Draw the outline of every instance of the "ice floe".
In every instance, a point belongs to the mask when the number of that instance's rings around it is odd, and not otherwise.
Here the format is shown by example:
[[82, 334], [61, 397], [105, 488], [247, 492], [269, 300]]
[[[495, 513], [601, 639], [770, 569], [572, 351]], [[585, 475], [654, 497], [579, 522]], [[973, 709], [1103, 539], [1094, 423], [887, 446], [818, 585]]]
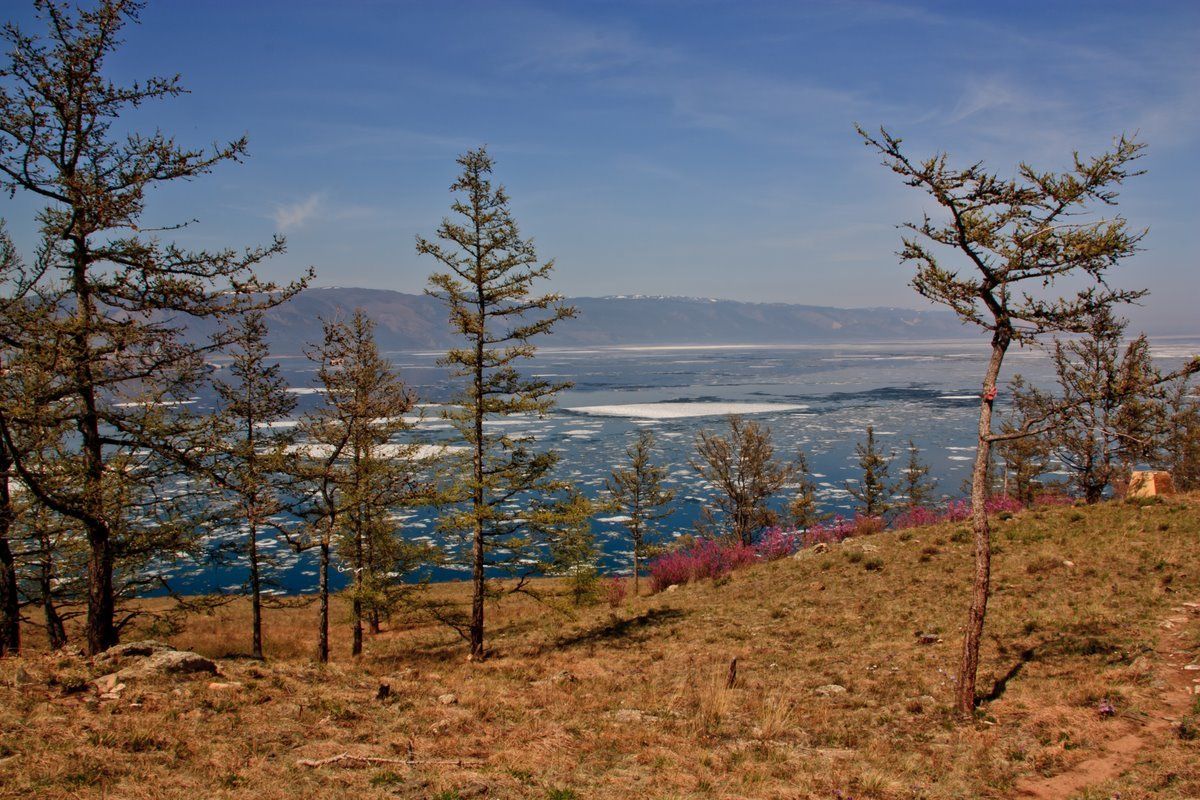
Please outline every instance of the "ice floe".
[[577, 413], [598, 416], [623, 417], [655, 420], [678, 419], [707, 416], [720, 416], [732, 414], [748, 414], [779, 413], [805, 410], [808, 406], [799, 404], [747, 402], [698, 402], [672, 402], [585, 406], [567, 409]]

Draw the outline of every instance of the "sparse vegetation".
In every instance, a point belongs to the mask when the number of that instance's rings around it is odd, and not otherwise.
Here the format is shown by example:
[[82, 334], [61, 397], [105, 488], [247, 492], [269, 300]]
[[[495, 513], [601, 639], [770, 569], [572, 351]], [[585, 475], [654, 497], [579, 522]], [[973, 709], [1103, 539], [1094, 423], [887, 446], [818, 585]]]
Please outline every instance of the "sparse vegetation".
[[[972, 726], [951, 725], [958, 608], [970, 591], [957, 576], [970, 569], [972, 545], [953, 541], [954, 522], [871, 536], [831, 547], [864, 554], [856, 565], [835, 552], [755, 564], [733, 573], [722, 586], [699, 582], [669, 593], [581, 609], [569, 620], [545, 613], [545, 604], [514, 594], [492, 608], [490, 641], [497, 657], [477, 666], [454, 657], [457, 636], [435, 622], [385, 629], [359, 662], [348, 658], [351, 630], [342, 624], [332, 629], [334, 660], [319, 670], [309, 659], [314, 606], [273, 611], [266, 663], [223, 659], [219, 681], [241, 683], [240, 689], [211, 689], [205, 681], [129, 683], [118, 699], [97, 701], [87, 660], [45, 652], [40, 630], [29, 628], [30, 654], [0, 661], [0, 785], [12, 796], [178, 798], [204, 795], [220, 779], [224, 796], [269, 800], [323, 793], [422, 798], [487, 791], [487, 796], [541, 800], [553, 789], [602, 800], [646, 791], [670, 797], [762, 796], [956, 799], [1013, 796], [1020, 782], [1063, 774], [1164, 713], [1165, 679], [1200, 653], [1200, 613], [1174, 610], [1200, 599], [1200, 574], [1192, 554], [1200, 517], [1198, 497], [1149, 505], [1113, 503], [1022, 512], [997, 531], [997, 597], [981, 659], [984, 721]], [[1200, 760], [1183, 707], [1175, 724], [1149, 734], [1130, 771], [1092, 789], [1092, 795], [1190, 797], [1200, 793]], [[236, 654], [251, 608], [240, 601], [194, 621], [173, 643], [212, 656]], [[296, 761], [348, 753], [418, 762], [365, 769], [296, 766]], [[457, 599], [470, 595], [469, 583], [432, 585], [429, 592]], [[728, 662], [738, 656], [737, 683], [727, 689]], [[345, 600], [335, 597], [333, 615], [340, 620], [350, 612]], [[568, 592], [565, 582], [538, 583], [547, 593]], [[386, 702], [373, 700], [381, 681], [392, 689]], [[1116, 710], [1111, 717], [1096, 711], [1106, 697]], [[1082, 525], [1066, 523], [1074, 511], [1087, 517]]]

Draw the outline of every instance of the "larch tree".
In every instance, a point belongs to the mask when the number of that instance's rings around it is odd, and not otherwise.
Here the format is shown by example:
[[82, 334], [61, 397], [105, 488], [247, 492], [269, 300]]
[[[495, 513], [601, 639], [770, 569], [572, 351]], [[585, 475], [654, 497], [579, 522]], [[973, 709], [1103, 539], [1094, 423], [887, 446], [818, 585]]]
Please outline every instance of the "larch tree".
[[727, 438], [706, 430], [699, 431], [696, 440], [696, 456], [690, 462], [693, 468], [716, 492], [712, 501], [716, 508], [715, 512], [709, 507], [702, 508], [701, 529], [711, 533], [723, 531], [742, 544], [751, 545], [755, 533], [779, 523], [781, 517], [768, 503], [796, 474], [796, 464], [777, 460], [769, 428], [735, 414], [728, 417], [729, 434]]
[[[1138, 173], [1133, 166], [1144, 146], [1122, 136], [1111, 151], [1092, 158], [1074, 157], [1072, 167], [1062, 172], [1042, 171], [1023, 163], [1011, 179], [987, 171], [981, 162], [956, 169], [944, 153], [915, 161], [902, 149], [902, 141], [882, 128], [877, 137], [858, 127], [859, 135], [907, 185], [924, 191], [937, 209], [937, 220], [927, 212], [919, 222], [908, 224], [899, 257], [915, 266], [914, 289], [923, 296], [954, 311], [963, 322], [981, 328], [990, 338], [990, 355], [983, 371], [975, 460], [971, 480], [972, 521], [975, 561], [972, 592], [958, 671], [956, 707], [963, 716], [974, 714], [979, 654], [991, 584], [991, 536], [985, 503], [992, 446], [1000, 440], [1030, 433], [1030, 429], [1005, 434], [993, 430], [992, 419], [1000, 372], [1011, 344], [1031, 344], [1049, 333], [1084, 333], [1099, 311], [1138, 299], [1146, 292], [1114, 288], [1106, 281], [1109, 270], [1136, 251], [1145, 231], [1130, 229], [1122, 216], [1087, 216], [1094, 208], [1114, 206], [1119, 185]], [[1072, 287], [1059, 294], [1058, 282], [1067, 282]]]
[[323, 395], [322, 405], [301, 417], [294, 461], [289, 469], [302, 502], [294, 507], [307, 523], [296, 540], [300, 549], [317, 549], [319, 557], [319, 610], [317, 659], [323, 663], [329, 659], [329, 621], [330, 569], [335, 556], [351, 575], [352, 655], [362, 654], [364, 625], [385, 609], [396, 582], [428, 560], [427, 548], [404, 541], [392, 515], [402, 508], [422, 502], [429, 492], [420, 479], [420, 446], [394, 439], [413, 427], [405, 417], [414, 407], [416, 398], [378, 351], [371, 322], [360, 308], [349, 321], [325, 321], [323, 341], [309, 351]]
[[886, 454], [880, 449], [875, 436], [873, 426], [868, 425], [866, 441], [856, 443], [855, 450], [861, 474], [859, 479], [845, 484], [846, 491], [860, 504], [862, 515], [874, 518], [881, 517], [893, 507], [894, 486], [889, 477], [890, 466], [894, 458], [894, 454]]
[[290, 392], [277, 363], [271, 363], [264, 317], [260, 311], [250, 311], [237, 320], [236, 344], [230, 349], [229, 380], [217, 378], [213, 384], [221, 405], [214, 417], [213, 463], [210, 468], [214, 485], [229, 512], [226, 519], [245, 531], [235, 547], [248, 568], [247, 587], [251, 601], [251, 653], [254, 658], [263, 659], [262, 615], [264, 587], [271, 588], [269, 573], [272, 561], [263, 547], [263, 536], [274, 542], [282, 531], [274, 520], [287, 508], [283, 494], [287, 483], [283, 468], [287, 449], [296, 437], [286, 418], [296, 409], [296, 396]]
[[1011, 436], [997, 441], [997, 447], [1004, 469], [1002, 484], [1004, 493], [1027, 505], [1032, 504], [1042, 486], [1041, 478], [1049, 469], [1053, 450], [1047, 433], [1021, 436], [1016, 434], [1031, 427], [1030, 422], [1039, 419], [1041, 412], [1038, 405], [1029, 395], [1031, 388], [1021, 375], [1014, 375], [1008, 385], [1008, 393], [1012, 400], [1010, 407], [999, 427], [1001, 434]]
[[606, 486], [616, 510], [627, 518], [623, 523], [629, 535], [632, 546], [632, 573], [635, 597], [639, 594], [640, 563], [646, 552], [647, 539], [654, 534], [656, 523], [670, 515], [670, 506], [676, 493], [664, 485], [668, 472], [667, 466], [654, 463], [654, 436], [650, 430], [641, 430], [633, 443], [626, 448], [627, 465], [612, 470], [606, 481]]
[[905, 505], [910, 509], [928, 506], [934, 501], [936, 487], [936, 480], [930, 477], [931, 468], [928, 464], [922, 461], [920, 451], [914, 441], [909, 439], [907, 451], [908, 456], [899, 485], [905, 496]]
[[[550, 276], [554, 261], [539, 262], [533, 242], [521, 236], [504, 187], [492, 185], [493, 160], [484, 148], [463, 153], [457, 160], [462, 171], [450, 188], [458, 195], [450, 207], [454, 215], [443, 220], [433, 241], [418, 236], [417, 253], [434, 258], [440, 271], [430, 275], [427, 293], [445, 303], [452, 329], [464, 343], [450, 350], [440, 363], [451, 370], [452, 379], [462, 381], [462, 389], [444, 415], [456, 427], [466, 447], [466, 456], [454, 485], [448, 491], [441, 529], [467, 546], [473, 586], [469, 620], [448, 620], [469, 643], [471, 659], [484, 658], [485, 610], [489, 573], [525, 576], [543, 559], [538, 554], [546, 544], [538, 533], [552, 531], [556, 507], [561, 507], [567, 486], [553, 475], [558, 457], [553, 451], [534, 451], [531, 438], [488, 431], [487, 421], [516, 414], [544, 414], [552, 407], [557, 394], [570, 385], [521, 374], [518, 365], [536, 355], [535, 340], [577, 313], [556, 293], [536, 294], [536, 285]], [[530, 521], [538, 517], [546, 523], [535, 528]]]
[[1167, 398], [1167, 428], [1161, 450], [1155, 464], [1170, 470], [1176, 485], [1180, 490], [1189, 491], [1200, 488], [1200, 393], [1187, 377], [1176, 380], [1171, 386]]
[[788, 523], [797, 530], [806, 530], [815, 526], [830, 518], [830, 514], [819, 510], [817, 495], [817, 487], [809, 468], [807, 457], [802, 450], [797, 456], [795, 474], [795, 490], [788, 507]]
[[[176, 546], [188, 520], [161, 508], [163, 482], [172, 468], [194, 456], [198, 423], [184, 405], [206, 373], [205, 355], [230, 343], [226, 337], [198, 346], [183, 335], [190, 320], [215, 320], [278, 301], [284, 296], [254, 278], [253, 267], [284, 248], [281, 240], [249, 250], [189, 251], [162, 240], [144, 220], [148, 190], [163, 184], [194, 179], [247, 154], [245, 138], [209, 150], [189, 149], [159, 130], [148, 134], [127, 131], [122, 114], [183, 93], [177, 77], [155, 77], [121, 86], [106, 78], [106, 62], [120, 48], [122, 30], [137, 19], [142, 4], [133, 0], [102, 0], [95, 8], [72, 11], [51, 0], [35, 0], [35, 11], [46, 32], [34, 36], [9, 23], [2, 31], [11, 53], [0, 71], [0, 189], [27, 194], [46, 203], [38, 218], [43, 236], [33, 272], [38, 276], [37, 297], [45, 309], [14, 343], [26, 366], [54, 376], [42, 394], [5, 412], [3, 436], [10, 444], [35, 428], [70, 422], [76, 445], [55, 462], [56, 476], [36, 472], [12, 447], [14, 472], [39, 501], [84, 529], [89, 544], [87, 650], [94, 655], [117, 643], [120, 627], [115, 618], [114, 570], [126, 551], [142, 555]], [[163, 525], [162, 515], [171, 515], [176, 525]]]

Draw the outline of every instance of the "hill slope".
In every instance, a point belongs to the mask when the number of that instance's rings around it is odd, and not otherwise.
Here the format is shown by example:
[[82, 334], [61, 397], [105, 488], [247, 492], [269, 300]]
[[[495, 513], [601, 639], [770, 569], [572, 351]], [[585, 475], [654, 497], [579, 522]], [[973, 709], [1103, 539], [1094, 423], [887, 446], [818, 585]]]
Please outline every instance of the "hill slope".
[[[988, 622], [981, 687], [993, 691], [977, 724], [955, 725], [949, 709], [970, 565], [968, 536], [954, 525], [878, 535], [738, 572], [722, 585], [705, 584], [560, 614], [519, 595], [489, 608], [494, 657], [471, 665], [454, 633], [432, 624], [398, 623], [369, 641], [362, 661], [352, 662], [344, 623], [335, 630], [335, 663], [324, 669], [307, 663], [315, 608], [275, 610], [267, 615], [267, 664], [227, 657], [244, 646], [247, 609], [238, 605], [196, 620], [173, 642], [223, 659], [221, 684], [196, 681], [131, 683], [112, 701], [59, 688], [92, 669], [78, 657], [38, 656], [0, 662], [0, 795], [44, 798], [353, 797], [466, 798], [867, 798], [1062, 797], [1089, 785], [1087, 797], [1200, 797], [1200, 740], [1180, 738], [1179, 720], [1195, 719], [1191, 663], [1200, 662], [1200, 561], [1196, 559], [1200, 497], [1161, 504], [1039, 509], [996, 524], [995, 596]], [[432, 592], [461, 598], [465, 586], [441, 585]], [[736, 684], [725, 688], [730, 659], [739, 659]], [[387, 699], [375, 699], [381, 682], [391, 689]]]
[[[579, 311], [577, 319], [564, 321], [543, 344], [559, 347], [617, 345], [700, 344], [785, 344], [833, 341], [906, 341], [962, 337], [965, 329], [947, 312], [888, 308], [844, 309], [802, 305], [741, 303], [733, 301], [667, 297], [570, 298]], [[376, 323], [377, 341], [384, 350], [442, 349], [455, 342], [447, 327], [445, 309], [436, 298], [385, 290], [353, 288], [311, 288], [267, 315], [274, 350], [281, 354], [298, 354], [306, 343], [320, 339], [320, 320], [348, 313], [361, 306]]]

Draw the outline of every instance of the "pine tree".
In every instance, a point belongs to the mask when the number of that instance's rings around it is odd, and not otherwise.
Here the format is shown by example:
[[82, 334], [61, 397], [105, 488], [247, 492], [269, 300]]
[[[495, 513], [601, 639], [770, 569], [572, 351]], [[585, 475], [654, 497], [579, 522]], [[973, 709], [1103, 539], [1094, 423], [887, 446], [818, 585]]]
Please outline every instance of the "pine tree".
[[[440, 529], [467, 542], [472, 578], [472, 598], [469, 622], [453, 623], [469, 642], [471, 658], [484, 658], [484, 609], [488, 572], [525, 575], [538, 568], [540, 545], [528, 519], [552, 513], [567, 485], [553, 477], [558, 454], [531, 450], [532, 439], [486, 431], [486, 420], [517, 414], [543, 414], [552, 407], [556, 395], [569, 384], [522, 376], [517, 364], [535, 356], [534, 339], [550, 332], [557, 323], [576, 315], [558, 294], [533, 295], [534, 284], [549, 277], [554, 262], [539, 263], [533, 243], [521, 237], [504, 188], [491, 185], [493, 161], [483, 147], [458, 157], [462, 171], [450, 190], [462, 194], [450, 206], [456, 217], [444, 219], [436, 234], [441, 243], [417, 237], [417, 253], [433, 257], [444, 271], [431, 274], [427, 293], [446, 304], [452, 329], [463, 338], [464, 345], [450, 350], [440, 363], [465, 384], [445, 416], [459, 430], [468, 454], [457, 482], [447, 493]], [[513, 501], [522, 501], [526, 508], [512, 508]]]
[[[861, 137], [906, 184], [925, 191], [944, 214], [940, 220], [929, 214], [909, 227], [899, 257], [917, 267], [912, 285], [919, 294], [954, 311], [963, 322], [978, 326], [990, 336], [991, 352], [984, 370], [971, 496], [975, 559], [972, 595], [957, 682], [956, 707], [962, 716], [974, 714], [979, 653], [990, 590], [991, 538], [985, 501], [992, 445], [1002, 437], [992, 427], [993, 408], [1005, 355], [1012, 344], [1032, 343], [1045, 334], [1085, 331], [1096, 311], [1136, 300], [1146, 292], [1112, 288], [1105, 273], [1137, 250], [1145, 232], [1130, 230], [1122, 217], [1083, 218], [1093, 205], [1114, 205], [1119, 185], [1138, 173], [1132, 166], [1144, 147], [1122, 136], [1112, 151], [1086, 161], [1076, 153], [1071, 169], [1061, 173], [1043, 172], [1022, 163], [1013, 179], [986, 172], [981, 161], [956, 170], [943, 153], [915, 162], [901, 149], [901, 140], [882, 129], [877, 139], [858, 128]], [[1055, 284], [1065, 280], [1077, 287], [1073, 294], [1056, 295]]]
[[795, 475], [797, 484], [795, 493], [788, 507], [790, 524], [797, 530], [807, 530], [830, 518], [832, 514], [820, 512], [817, 501], [817, 487], [812, 478], [806, 455], [802, 452], [798, 452]]
[[756, 532], [779, 524], [779, 515], [768, 503], [795, 475], [797, 465], [776, 460], [770, 429], [736, 415], [730, 415], [728, 419], [729, 431], [728, 438], [703, 430], [696, 436], [696, 457], [689, 462], [703, 480], [718, 491], [713, 499], [717, 512], [708, 507], [703, 508], [700, 529], [711, 534], [723, 531], [742, 544], [751, 545]]
[[87, 649], [94, 655], [118, 642], [114, 576], [122, 559], [144, 560], [186, 545], [185, 538], [199, 534], [183, 509], [162, 502], [161, 484], [194, 456], [200, 426], [184, 405], [206, 373], [205, 355], [230, 343], [222, 337], [208, 345], [192, 345], [183, 334], [188, 319], [218, 319], [281, 300], [274, 287], [255, 280], [252, 267], [283, 249], [282, 241], [245, 251], [189, 252], [147, 233], [142, 218], [148, 189], [166, 183], [191, 180], [246, 154], [244, 138], [208, 151], [185, 149], [164, 133], [128, 134], [122, 113], [183, 92], [176, 78], [153, 77], [122, 87], [105, 78], [106, 62], [119, 47], [122, 28], [137, 19], [141, 4], [132, 0], [102, 0], [96, 8], [72, 12], [51, 0], [36, 0], [34, 9], [47, 31], [42, 39], [9, 24], [2, 31], [12, 53], [0, 76], [0, 189], [27, 194], [48, 204], [38, 215], [43, 237], [33, 274], [38, 282], [39, 308], [17, 327], [13, 345], [26, 368], [52, 375], [44, 395], [26, 398], [3, 414], [4, 436], [10, 443], [68, 422], [76, 443], [56, 461], [57, 475], [39, 474], [23, 461], [20, 447], [10, 448], [15, 473], [40, 502], [82, 527], [89, 543]]
[[309, 357], [318, 365], [317, 376], [323, 391], [324, 404], [302, 417], [299, 427], [303, 440], [296, 447], [297, 457], [290, 469], [305, 499], [298, 509], [308, 524], [296, 544], [302, 549], [317, 548], [319, 557], [319, 620], [317, 658], [323, 663], [329, 658], [329, 572], [334, 556], [350, 571], [354, 657], [362, 653], [364, 624], [385, 609], [393, 584], [421, 565], [429, 557], [425, 548], [402, 541], [391, 517], [397, 509], [417, 503], [428, 493], [419, 479], [420, 446], [392, 440], [413, 427], [403, 416], [413, 410], [415, 397], [379, 353], [373, 336], [373, 325], [360, 308], [349, 322], [325, 321], [323, 343], [309, 349]]
[[281, 493], [286, 484], [281, 470], [287, 447], [294, 441], [293, 430], [277, 425], [295, 410], [296, 401], [281, 373], [279, 365], [268, 361], [267, 330], [262, 312], [252, 310], [236, 322], [239, 327], [229, 369], [232, 381], [216, 380], [213, 385], [222, 404], [216, 417], [216, 462], [212, 468], [217, 486], [226, 499], [231, 513], [228, 518], [238, 526], [245, 525], [245, 537], [238, 545], [249, 571], [247, 582], [251, 600], [251, 651], [254, 658], [263, 659], [262, 623], [263, 589], [269, 582], [270, 559], [263, 554], [261, 538], [278, 530], [272, 519], [286, 509]]
[[920, 450], [910, 438], [908, 442], [908, 459], [900, 485], [906, 497], [906, 505], [909, 510], [919, 507], [926, 507], [932, 504], [936, 487], [936, 480], [929, 478], [930, 466], [922, 461], [920, 457]]
[[876, 441], [873, 426], [868, 425], [866, 442], [859, 442], [855, 448], [862, 477], [855, 482], [847, 482], [844, 487], [861, 505], [861, 513], [867, 517], [878, 518], [887, 513], [893, 506], [894, 488], [889, 479], [889, 471], [894, 455], [885, 455], [880, 449]]
[[626, 448], [628, 466], [612, 470], [605, 484], [616, 509], [628, 518], [624, 523], [632, 545], [632, 572], [635, 597], [639, 594], [639, 564], [645, 554], [648, 537], [654, 533], [655, 523], [671, 514], [669, 506], [674, 499], [676, 491], [663, 487], [669, 469], [653, 462], [654, 437], [650, 430], [640, 430], [634, 443]]

